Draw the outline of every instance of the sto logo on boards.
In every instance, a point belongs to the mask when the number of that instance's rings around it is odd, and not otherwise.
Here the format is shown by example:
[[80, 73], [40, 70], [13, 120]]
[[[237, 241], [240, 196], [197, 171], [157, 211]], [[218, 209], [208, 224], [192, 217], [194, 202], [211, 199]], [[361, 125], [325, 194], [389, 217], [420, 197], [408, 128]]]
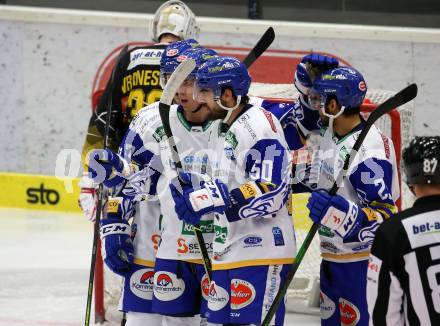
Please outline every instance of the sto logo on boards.
[[44, 205], [46, 204], [55, 205], [59, 202], [60, 198], [59, 194], [56, 190], [47, 188], [44, 187], [44, 183], [41, 183], [39, 188], [28, 188], [26, 192], [27, 196], [27, 202], [31, 204], [37, 204], [39, 203]]

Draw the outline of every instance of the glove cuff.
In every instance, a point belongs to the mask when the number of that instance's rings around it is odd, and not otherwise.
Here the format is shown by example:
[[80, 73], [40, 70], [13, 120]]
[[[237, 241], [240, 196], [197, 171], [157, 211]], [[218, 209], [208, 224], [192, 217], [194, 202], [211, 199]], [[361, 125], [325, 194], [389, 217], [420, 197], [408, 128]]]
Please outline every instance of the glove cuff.
[[103, 239], [108, 236], [111, 235], [122, 235], [124, 234], [128, 236], [131, 236], [131, 229], [130, 225], [126, 221], [118, 219], [114, 219], [108, 218], [109, 219], [105, 219], [100, 222], [100, 235], [101, 239]]
[[92, 178], [90, 178], [87, 172], [84, 172], [82, 176], [79, 180], [78, 185], [81, 188], [90, 188], [97, 189], [98, 187], [98, 183], [95, 183]]

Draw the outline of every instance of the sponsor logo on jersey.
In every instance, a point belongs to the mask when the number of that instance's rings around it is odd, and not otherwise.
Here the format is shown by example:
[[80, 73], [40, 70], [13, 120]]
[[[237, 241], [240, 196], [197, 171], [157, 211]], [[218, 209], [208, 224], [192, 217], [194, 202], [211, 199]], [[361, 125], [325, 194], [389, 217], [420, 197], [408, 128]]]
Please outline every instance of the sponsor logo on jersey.
[[182, 254], [183, 254], [187, 253], [189, 249], [187, 243], [186, 245], [186, 240], [182, 238], [178, 238], [177, 241], [177, 253]]
[[47, 204], [52, 205], [56, 205], [60, 200], [60, 196], [58, 192], [56, 190], [47, 188], [44, 187], [44, 183], [41, 183], [39, 188], [28, 188], [26, 192], [27, 196], [28, 196], [27, 201], [27, 202], [31, 204], [35, 204], [39, 203], [44, 205]]
[[369, 248], [370, 246], [370, 244], [363, 244], [361, 245], [360, 245], [356, 247], [352, 248], [352, 251], [361, 251]]
[[390, 159], [390, 146], [388, 137], [381, 133], [380, 134], [381, 138], [382, 138], [385, 154], [386, 158], [389, 159]]
[[210, 290], [210, 284], [209, 279], [207, 275], [208, 274], [204, 274], [201, 280], [201, 286], [202, 294], [203, 298], [207, 301], [209, 300]]
[[[185, 239], [181, 238], [177, 238], [177, 245], [178, 245], [177, 249], [177, 253], [180, 254], [200, 254], [200, 248], [198, 243], [187, 243]], [[212, 242], [205, 242], [205, 246], [208, 251], [212, 251], [213, 247], [213, 246]]]
[[325, 226], [323, 226], [321, 225], [318, 230], [319, 235], [331, 238], [335, 237], [334, 236], [334, 232], [333, 234], [332, 230]]
[[324, 293], [321, 290], [320, 295], [320, 314], [322, 319], [327, 319], [331, 317], [334, 314], [336, 306], [334, 302]]
[[161, 271], [155, 273], [154, 278], [154, 296], [162, 301], [169, 301], [174, 300], [181, 296], [185, 289], [185, 284], [183, 279], [178, 279], [174, 273]]
[[249, 236], [243, 240], [244, 245], [243, 248], [258, 247], [262, 247], [262, 244], [263, 240], [261, 237], [257, 236]]
[[162, 49], [135, 49], [137, 50], [133, 50], [130, 54], [130, 62], [127, 68], [127, 71], [132, 69], [139, 65], [154, 65], [159, 67], [160, 61], [163, 51]]
[[255, 140], [257, 137], [254, 130], [250, 124], [249, 121], [245, 120], [240, 120], [239, 122], [242, 126], [249, 134], [252, 138], [253, 139]]
[[159, 143], [165, 135], [164, 127], [162, 126], [160, 127], [159, 127], [154, 131], [153, 136], [155, 140]]
[[340, 298], [339, 301], [339, 306], [341, 318], [341, 325], [344, 326], [355, 326], [358, 322], [360, 319], [360, 313], [358, 308], [353, 304], [347, 300]]
[[151, 236], [151, 240], [153, 244], [153, 248], [155, 252], [157, 251], [160, 244], [161, 238], [162, 237], [158, 234], [154, 234]]
[[269, 111], [263, 110], [262, 110], [270, 125], [273, 132], [276, 133], [277, 133], [277, 130], [275, 124], [273, 120], [273, 116], [272, 115]]
[[280, 270], [282, 267], [282, 265], [272, 265], [268, 266], [268, 277], [266, 283], [266, 287], [267, 289], [264, 298], [263, 307], [263, 311], [268, 312], [278, 292], [281, 279], [280, 278]]
[[321, 249], [323, 249], [334, 253], [339, 252], [339, 250], [334, 244], [330, 242], [322, 241], [321, 244]]
[[[214, 231], [214, 224], [212, 220], [201, 220], [199, 223], [200, 229], [202, 233], [213, 233]], [[182, 229], [181, 234], [184, 235], [195, 235], [194, 230], [194, 226], [190, 224], [183, 222], [182, 225]]]
[[420, 235], [424, 233], [436, 233], [440, 232], [440, 222], [436, 222], [430, 223], [431, 222], [427, 222], [422, 224], [412, 226], [412, 230], [414, 235]]
[[247, 199], [255, 197], [257, 194], [257, 190], [254, 185], [253, 185], [249, 183], [242, 184], [239, 188], [245, 200], [246, 199]]
[[250, 283], [244, 280], [238, 279], [231, 279], [231, 309], [237, 310], [245, 307], [252, 303], [255, 299], [256, 293], [254, 286]]
[[281, 229], [278, 227], [273, 227], [272, 230], [272, 232], [274, 240], [275, 246], [283, 246], [285, 245], [284, 240], [283, 234]]
[[221, 260], [221, 257], [225, 255], [230, 252], [231, 248], [230, 244], [229, 246], [228, 246], [221, 251], [218, 251], [214, 252], [213, 257], [214, 260]]
[[208, 306], [209, 310], [215, 311], [219, 311], [227, 305], [229, 301], [229, 295], [227, 291], [223, 288], [219, 286], [218, 287], [214, 281], [212, 281], [209, 289]]
[[144, 268], [137, 271], [131, 275], [130, 280], [130, 289], [133, 294], [140, 298], [148, 300], [152, 300], [153, 293], [154, 279], [154, 269], [149, 268], [149, 269]]
[[234, 133], [230, 131], [228, 131], [225, 136], [225, 142], [228, 143], [234, 150], [237, 147], [238, 143], [238, 142]]
[[214, 234], [215, 232], [214, 238], [214, 242], [225, 244], [227, 238], [228, 232], [228, 231], [227, 227], [223, 227], [216, 225], [214, 225]]

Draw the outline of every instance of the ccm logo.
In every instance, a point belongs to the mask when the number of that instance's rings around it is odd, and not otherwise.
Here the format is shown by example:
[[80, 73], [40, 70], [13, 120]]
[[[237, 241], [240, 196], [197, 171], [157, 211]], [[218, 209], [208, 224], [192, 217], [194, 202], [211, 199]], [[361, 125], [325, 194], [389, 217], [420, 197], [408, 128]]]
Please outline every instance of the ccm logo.
[[60, 196], [58, 192], [56, 190], [44, 188], [44, 184], [42, 182], [39, 188], [28, 188], [26, 192], [26, 193], [28, 197], [27, 202], [33, 204], [39, 203], [44, 204], [56, 205], [59, 201], [60, 200]]
[[201, 200], [207, 200], [208, 198], [209, 197], [205, 194], [201, 194], [203, 195], [198, 195], [195, 197]]

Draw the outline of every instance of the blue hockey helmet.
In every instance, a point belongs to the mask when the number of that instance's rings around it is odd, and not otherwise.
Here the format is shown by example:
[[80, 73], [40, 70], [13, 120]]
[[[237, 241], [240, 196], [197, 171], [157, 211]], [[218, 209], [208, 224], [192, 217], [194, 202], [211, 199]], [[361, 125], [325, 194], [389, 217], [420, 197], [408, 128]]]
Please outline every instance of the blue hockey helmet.
[[[247, 69], [243, 63], [239, 60], [237, 58], [224, 56], [217, 56], [205, 62], [199, 69], [196, 78], [196, 89], [203, 90], [209, 89], [213, 91], [214, 99], [220, 107], [226, 110], [233, 110], [239, 106], [242, 97], [247, 95], [248, 93], [251, 82], [251, 78]], [[229, 108], [223, 106], [220, 101], [222, 90], [227, 87], [231, 88], [234, 94], [237, 98], [237, 103], [235, 107]]]
[[182, 53], [177, 59], [177, 60], [179, 64], [188, 58], [194, 59], [196, 66], [195, 68], [190, 74], [191, 77], [195, 78], [199, 68], [207, 61], [217, 56], [218, 55], [216, 51], [202, 47], [198, 47], [196, 48], [187, 50]]
[[344, 67], [340, 67], [327, 70], [318, 76], [316, 78], [313, 82], [313, 86], [310, 93], [309, 99], [310, 105], [316, 109], [321, 109], [324, 115], [331, 117], [337, 117], [329, 115], [325, 111], [325, 105], [328, 97], [333, 96], [335, 97], [341, 109], [338, 115], [347, 110], [360, 107], [365, 97], [367, 91], [367, 87], [364, 79], [361, 73], [354, 68]]
[[201, 46], [196, 40], [192, 39], [188, 39], [182, 41], [174, 42], [168, 45], [164, 51], [161, 57], [160, 64], [160, 80], [162, 88], [164, 88], [167, 80], [177, 67], [181, 61], [178, 61], [179, 56], [186, 51], [192, 49], [201, 48]]

